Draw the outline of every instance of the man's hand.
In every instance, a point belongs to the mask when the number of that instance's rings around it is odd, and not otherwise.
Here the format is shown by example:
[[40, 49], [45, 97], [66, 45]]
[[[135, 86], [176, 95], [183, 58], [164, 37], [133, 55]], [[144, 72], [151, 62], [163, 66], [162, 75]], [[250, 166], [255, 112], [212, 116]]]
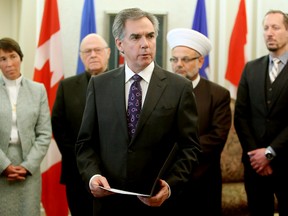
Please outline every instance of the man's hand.
[[113, 194], [115, 194], [112, 192], [108, 192], [110, 191], [105, 190], [98, 186], [101, 186], [105, 188], [110, 188], [110, 186], [107, 180], [104, 176], [98, 175], [94, 175], [96, 176], [92, 177], [90, 184], [90, 188], [91, 192], [94, 197], [98, 197], [98, 198], [106, 196]]
[[270, 161], [266, 158], [265, 153], [266, 148], [261, 148], [259, 149], [258, 149], [248, 152], [248, 154], [250, 158], [250, 163], [253, 169], [260, 175], [264, 176], [271, 175], [273, 172], [272, 168], [270, 165]]
[[257, 173], [262, 176], [267, 176], [272, 174], [273, 172], [272, 168], [269, 164], [265, 167], [264, 167], [262, 171], [258, 172]]
[[160, 189], [158, 193], [156, 195], [152, 197], [148, 197], [138, 196], [139, 200], [140, 200], [145, 204], [149, 206], [158, 207], [162, 205], [167, 198], [168, 200], [169, 194], [169, 187], [167, 183], [163, 180], [159, 180], [160, 182]]

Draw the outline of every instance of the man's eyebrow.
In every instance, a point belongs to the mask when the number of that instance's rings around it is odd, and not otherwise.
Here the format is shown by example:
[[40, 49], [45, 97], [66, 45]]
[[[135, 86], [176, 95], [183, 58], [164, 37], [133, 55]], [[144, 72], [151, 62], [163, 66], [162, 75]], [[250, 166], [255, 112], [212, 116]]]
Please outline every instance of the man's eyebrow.
[[133, 33], [129, 35], [131, 36], [129, 37], [136, 37], [140, 36], [140, 34], [134, 33]]
[[[143, 34], [133, 33], [129, 35], [131, 36], [129, 37], [138, 37], [142, 35]], [[150, 35], [155, 35], [155, 32], [150, 32], [146, 34], [145, 33], [145, 37], [147, 35], [152, 36]]]
[[155, 35], [155, 32], [150, 32], [146, 35], [150, 35], [151, 37], [151, 35]]

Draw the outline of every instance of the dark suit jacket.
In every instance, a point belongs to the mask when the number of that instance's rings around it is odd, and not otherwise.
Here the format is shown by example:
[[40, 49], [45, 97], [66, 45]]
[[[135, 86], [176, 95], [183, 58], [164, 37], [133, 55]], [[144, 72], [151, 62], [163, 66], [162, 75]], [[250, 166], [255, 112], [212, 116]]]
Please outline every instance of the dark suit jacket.
[[57, 93], [56, 99], [53, 107], [52, 116], [52, 124], [53, 134], [57, 144], [62, 156], [62, 162], [61, 183], [65, 184], [67, 181], [71, 180], [72, 176], [79, 176], [79, 174], [76, 162], [75, 151], [75, 145], [80, 127], [85, 106], [86, 96], [86, 92], [90, 75], [86, 72], [79, 75], [67, 78], [61, 81], [58, 88]]
[[[135, 136], [129, 141], [126, 116], [125, 93], [125, 73], [124, 68], [119, 68], [96, 77], [92, 77], [87, 90], [87, 100], [81, 127], [76, 145], [77, 158], [77, 162], [80, 172], [84, 179], [88, 188], [90, 178], [96, 174], [100, 174], [106, 177], [111, 187], [123, 189], [130, 191], [140, 191], [149, 184], [149, 179], [154, 177], [174, 143], [178, 142], [179, 150], [177, 161], [175, 161], [169, 173], [163, 179], [171, 186], [172, 196], [175, 189], [188, 180], [188, 178], [197, 162], [197, 158], [200, 152], [199, 139], [198, 141], [197, 112], [191, 83], [184, 78], [155, 66], [149, 85], [146, 97], [143, 106]], [[113, 195], [100, 199], [95, 199], [94, 206], [100, 203], [103, 207], [107, 201], [107, 209], [114, 205], [114, 208], [122, 202], [122, 208], [139, 209], [135, 206], [144, 206], [137, 198], [125, 195], [119, 196]], [[126, 200], [132, 199], [137, 203], [132, 205]], [[128, 202], [123, 203], [123, 199]], [[154, 210], [159, 208], [149, 208]]]
[[286, 65], [273, 83], [271, 88], [272, 96], [272, 101], [267, 101], [266, 94], [268, 91], [266, 85], [269, 58], [268, 56], [262, 57], [247, 63], [245, 67], [239, 84], [236, 103], [235, 106], [235, 127], [243, 149], [243, 160], [249, 162], [247, 152], [258, 148], [266, 147], [270, 145], [274, 150], [278, 156], [270, 163], [272, 167], [277, 164], [277, 168], [281, 167], [287, 171], [288, 153], [288, 83], [288, 65]]

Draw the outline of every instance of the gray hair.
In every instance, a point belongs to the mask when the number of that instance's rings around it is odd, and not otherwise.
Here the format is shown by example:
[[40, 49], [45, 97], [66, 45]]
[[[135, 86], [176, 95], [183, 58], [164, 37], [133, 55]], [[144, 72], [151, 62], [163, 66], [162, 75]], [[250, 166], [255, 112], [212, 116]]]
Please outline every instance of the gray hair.
[[159, 26], [159, 22], [156, 16], [151, 13], [144, 11], [138, 8], [129, 8], [121, 11], [117, 14], [114, 20], [112, 28], [112, 32], [115, 39], [117, 38], [120, 40], [122, 40], [124, 38], [125, 34], [125, 24], [127, 20], [136, 20], [146, 17], [150, 20], [154, 27], [156, 37], [158, 36]]

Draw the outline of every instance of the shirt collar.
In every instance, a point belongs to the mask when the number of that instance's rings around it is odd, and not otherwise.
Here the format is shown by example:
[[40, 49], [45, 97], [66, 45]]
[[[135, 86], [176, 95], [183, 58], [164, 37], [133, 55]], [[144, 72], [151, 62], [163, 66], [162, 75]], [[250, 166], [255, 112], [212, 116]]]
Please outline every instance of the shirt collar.
[[15, 80], [11, 80], [7, 79], [4, 75], [2, 76], [5, 84], [8, 86], [19, 86], [21, 82], [23, 77], [21, 73], [20, 77], [19, 77]]
[[194, 90], [200, 81], [200, 75], [198, 74], [195, 80], [192, 81], [193, 87]]
[[[288, 52], [285, 52], [284, 54], [278, 57], [277, 58], [281, 60], [281, 64], [282, 63], [285, 65], [287, 63], [288, 59]], [[274, 57], [273, 58], [270, 54], [269, 57], [271, 63], [272, 61]]]
[[[146, 81], [148, 84], [150, 80], [155, 66], [154, 61], [152, 61], [146, 68], [138, 73], [138, 75], [142, 77], [142, 79]], [[135, 73], [131, 70], [127, 64], [125, 64], [125, 83], [127, 83]]]

